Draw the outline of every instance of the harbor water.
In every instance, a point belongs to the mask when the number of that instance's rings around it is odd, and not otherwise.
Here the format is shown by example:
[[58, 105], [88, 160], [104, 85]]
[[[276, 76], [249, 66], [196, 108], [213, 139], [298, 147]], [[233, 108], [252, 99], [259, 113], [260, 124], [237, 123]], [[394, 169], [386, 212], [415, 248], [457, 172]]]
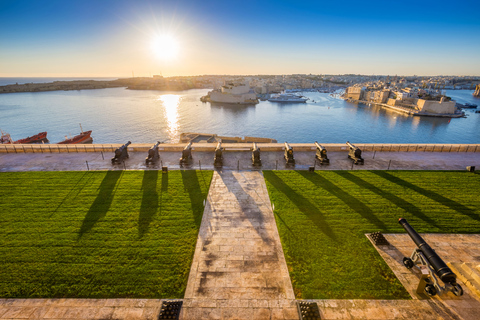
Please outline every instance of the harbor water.
[[[350, 103], [333, 97], [326, 93], [306, 92], [301, 93], [310, 99], [307, 103], [278, 103], [263, 101], [256, 105], [246, 106], [202, 103], [199, 99], [210, 90], [199, 89], [177, 92], [164, 92], [111, 88], [95, 90], [0, 94], [0, 129], [11, 134], [14, 141], [44, 131], [48, 132], [47, 136], [52, 144], [80, 133], [80, 122], [84, 131], [92, 130], [93, 143], [123, 143], [130, 141], [134, 143], [177, 142], [181, 132], [215, 133], [226, 136], [252, 136], [273, 138], [280, 142], [305, 143], [317, 141], [321, 143], [344, 143], [348, 140], [354, 143], [480, 143], [480, 115], [471, 110], [466, 110], [467, 117], [455, 119], [413, 116], [395, 112], [381, 107]], [[473, 90], [447, 90], [447, 95], [460, 103], [470, 102], [480, 105], [480, 99], [472, 97]]]

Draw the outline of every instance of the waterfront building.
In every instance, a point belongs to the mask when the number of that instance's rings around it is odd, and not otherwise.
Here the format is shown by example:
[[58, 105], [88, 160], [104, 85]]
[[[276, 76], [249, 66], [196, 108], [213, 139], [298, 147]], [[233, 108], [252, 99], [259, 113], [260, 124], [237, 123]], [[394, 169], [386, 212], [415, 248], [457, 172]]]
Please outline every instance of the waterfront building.
[[201, 100], [203, 102], [212, 102], [234, 104], [255, 104], [259, 103], [256, 94], [253, 89], [250, 88], [249, 84], [229, 83], [225, 83], [220, 89], [216, 89], [208, 92], [207, 96], [202, 97]]

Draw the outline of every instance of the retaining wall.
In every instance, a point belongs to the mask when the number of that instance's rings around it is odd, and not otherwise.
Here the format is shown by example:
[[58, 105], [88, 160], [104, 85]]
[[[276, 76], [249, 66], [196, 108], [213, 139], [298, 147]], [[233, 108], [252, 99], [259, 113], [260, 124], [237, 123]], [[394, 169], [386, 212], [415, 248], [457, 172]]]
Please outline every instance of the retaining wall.
[[[4, 144], [0, 146], [0, 153], [64, 153], [87, 152], [112, 152], [123, 144], [79, 144], [75, 145], [57, 144]], [[480, 144], [355, 144], [355, 146], [366, 152], [466, 152], [480, 152]], [[225, 152], [234, 151], [251, 151], [252, 143], [224, 143], [222, 146]], [[281, 151], [285, 148], [283, 143], [257, 143], [262, 152], [275, 151]], [[183, 143], [181, 144], [161, 144], [159, 147], [160, 152], [181, 152], [187, 144]], [[315, 151], [317, 147], [312, 143], [291, 143], [290, 146], [296, 151]], [[192, 143], [193, 151], [215, 151], [216, 143]], [[329, 152], [342, 151], [348, 151], [349, 147], [345, 144], [322, 144]], [[147, 152], [150, 147], [154, 144], [132, 144], [128, 147], [128, 151], [135, 152]]]

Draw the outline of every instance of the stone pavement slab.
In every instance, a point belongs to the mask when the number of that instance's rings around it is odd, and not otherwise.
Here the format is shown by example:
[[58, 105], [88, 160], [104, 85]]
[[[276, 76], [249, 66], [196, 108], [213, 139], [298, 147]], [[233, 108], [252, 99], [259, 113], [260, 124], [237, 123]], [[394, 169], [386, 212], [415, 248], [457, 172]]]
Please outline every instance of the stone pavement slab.
[[266, 187], [262, 173], [254, 171], [216, 171], [213, 177], [198, 239], [182, 310], [182, 319], [298, 319], [294, 295]]
[[51, 320], [62, 319], [106, 319], [157, 320], [161, 309], [162, 299], [0, 299], [0, 320], [15, 319], [47, 319]]

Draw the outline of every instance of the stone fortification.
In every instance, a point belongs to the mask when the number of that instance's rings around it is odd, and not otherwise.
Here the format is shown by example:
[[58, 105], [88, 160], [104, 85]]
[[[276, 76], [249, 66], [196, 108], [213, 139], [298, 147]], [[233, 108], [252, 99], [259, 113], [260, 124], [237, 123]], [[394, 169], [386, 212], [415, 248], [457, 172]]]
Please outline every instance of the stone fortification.
[[[64, 153], [87, 152], [113, 152], [123, 144], [79, 144], [75, 145], [55, 144], [4, 144], [0, 146], [0, 153]], [[355, 143], [355, 145], [363, 151], [370, 152], [465, 152], [480, 152], [480, 144], [387, 144]], [[252, 143], [222, 143], [222, 147], [227, 151], [251, 151]], [[257, 143], [262, 152], [274, 152], [283, 151], [285, 147], [284, 143]], [[159, 147], [160, 152], [181, 152], [187, 143], [177, 143], [175, 144], [160, 144]], [[206, 152], [214, 152], [216, 147], [216, 143], [204, 143], [193, 143], [191, 148], [195, 151]], [[330, 152], [337, 152], [348, 151], [347, 144], [325, 143], [320, 144]], [[296, 151], [315, 151], [316, 147], [314, 143], [288, 143]], [[128, 146], [128, 150], [134, 152], [147, 152], [152, 146], [152, 144], [137, 144], [133, 143]]]

